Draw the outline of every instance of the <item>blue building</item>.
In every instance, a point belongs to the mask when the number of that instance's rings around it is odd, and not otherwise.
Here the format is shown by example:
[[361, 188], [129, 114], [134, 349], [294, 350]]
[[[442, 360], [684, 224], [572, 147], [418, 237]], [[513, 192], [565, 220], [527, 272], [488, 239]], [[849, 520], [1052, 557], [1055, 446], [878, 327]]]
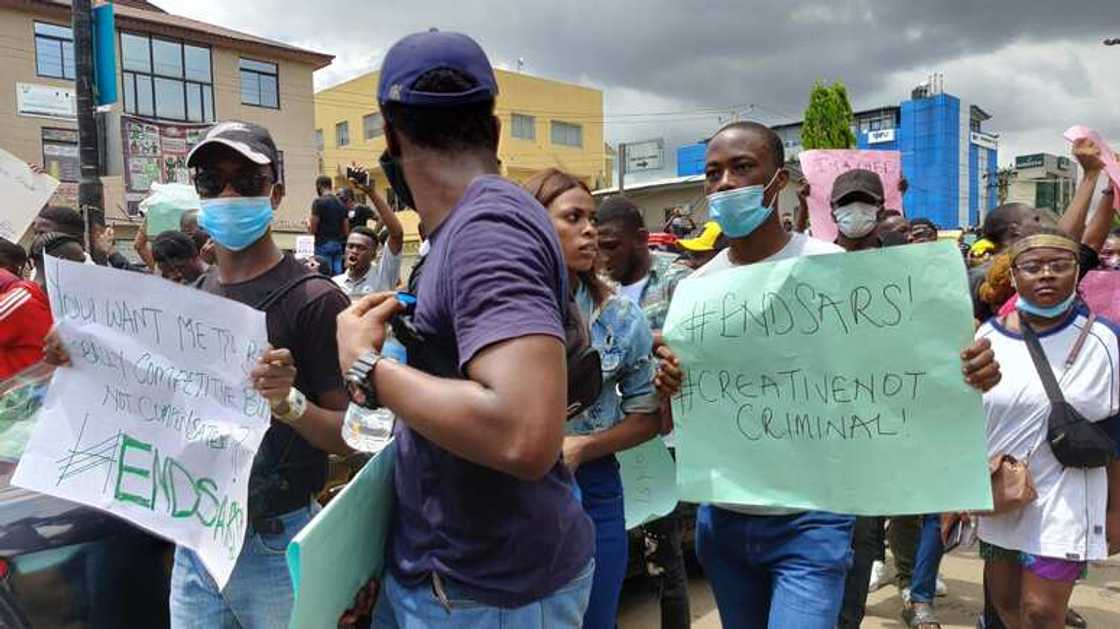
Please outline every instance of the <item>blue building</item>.
[[[991, 117], [983, 110], [946, 93], [931, 93], [928, 87], [922, 86], [915, 90], [911, 99], [900, 104], [856, 112], [853, 117], [853, 129], [859, 149], [901, 151], [903, 173], [909, 184], [903, 200], [905, 213], [909, 218], [926, 217], [945, 229], [979, 224], [986, 212], [997, 205], [998, 138], [982, 131], [982, 124]], [[677, 153], [678, 175], [703, 174], [704, 143], [681, 146]], [[773, 127], [785, 144], [787, 160], [794, 160], [802, 150], [800, 137], [802, 122]]]

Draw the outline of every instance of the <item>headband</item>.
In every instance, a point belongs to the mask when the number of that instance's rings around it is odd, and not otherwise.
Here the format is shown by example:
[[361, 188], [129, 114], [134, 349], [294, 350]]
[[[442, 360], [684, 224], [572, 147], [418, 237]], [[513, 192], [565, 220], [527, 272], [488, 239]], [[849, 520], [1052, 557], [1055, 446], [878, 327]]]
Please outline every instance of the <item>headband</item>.
[[1036, 234], [1022, 238], [1012, 245], [1010, 249], [1010, 256], [1012, 261], [1025, 252], [1032, 249], [1041, 248], [1055, 248], [1071, 252], [1076, 256], [1080, 254], [1080, 249], [1078, 244], [1066, 236], [1054, 234]]

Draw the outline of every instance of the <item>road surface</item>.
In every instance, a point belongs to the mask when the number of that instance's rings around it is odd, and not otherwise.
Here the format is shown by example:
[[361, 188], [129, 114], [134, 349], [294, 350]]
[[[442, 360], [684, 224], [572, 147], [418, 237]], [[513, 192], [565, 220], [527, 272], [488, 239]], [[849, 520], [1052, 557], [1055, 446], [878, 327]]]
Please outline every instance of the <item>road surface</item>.
[[[941, 573], [948, 587], [948, 596], [937, 599], [935, 604], [944, 629], [972, 629], [982, 606], [981, 572], [982, 563], [974, 551], [953, 553], [943, 560]], [[1071, 604], [1086, 618], [1092, 629], [1120, 629], [1120, 558], [1114, 557], [1110, 561], [1090, 566], [1088, 579], [1075, 587]], [[640, 580], [631, 580], [625, 587], [620, 607], [619, 626], [623, 629], [656, 629], [659, 625], [658, 606], [647, 585]], [[872, 629], [886, 628], [899, 629], [905, 627], [900, 617], [901, 603], [894, 585], [887, 585], [869, 596], [866, 617], [862, 627]], [[690, 598], [694, 629], [716, 629], [721, 626], [709, 586], [702, 576], [693, 576], [690, 585]], [[888, 556], [888, 572], [893, 578], [893, 567]]]

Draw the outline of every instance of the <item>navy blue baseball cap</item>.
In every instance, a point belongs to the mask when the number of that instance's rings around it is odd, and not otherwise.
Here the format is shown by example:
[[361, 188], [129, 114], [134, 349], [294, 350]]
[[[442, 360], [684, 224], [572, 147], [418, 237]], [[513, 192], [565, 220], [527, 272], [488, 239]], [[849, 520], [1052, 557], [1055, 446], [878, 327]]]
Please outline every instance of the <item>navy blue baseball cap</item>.
[[[408, 35], [392, 46], [384, 58], [379, 79], [378, 100], [381, 105], [392, 102], [410, 105], [437, 107], [448, 107], [493, 100], [499, 93], [492, 66], [479, 44], [465, 34], [432, 30]], [[474, 80], [475, 86], [462, 92], [448, 93], [433, 93], [414, 90], [413, 86], [418, 78], [428, 72], [436, 69], [452, 69], [463, 73]]]

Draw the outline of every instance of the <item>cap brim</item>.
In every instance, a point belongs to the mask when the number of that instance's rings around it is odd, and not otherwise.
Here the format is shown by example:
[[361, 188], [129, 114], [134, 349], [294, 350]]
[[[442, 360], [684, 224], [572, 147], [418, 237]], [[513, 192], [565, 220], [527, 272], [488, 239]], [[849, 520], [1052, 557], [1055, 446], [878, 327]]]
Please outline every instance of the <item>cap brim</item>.
[[844, 192], [838, 195], [834, 196], [831, 202], [833, 204], [838, 204], [844, 200], [854, 196], [860, 196], [870, 200], [876, 203], [882, 203], [884, 198], [870, 191], [859, 189], [852, 189]]
[[694, 252], [702, 252], [714, 250], [714, 244], [710, 244], [703, 242], [699, 239], [688, 239], [684, 240], [678, 240], [677, 245], [684, 249]]
[[187, 162], [187, 167], [195, 167], [195, 156], [204, 148], [217, 144], [225, 146], [236, 152], [252, 162], [259, 165], [271, 165], [272, 161], [265, 155], [253, 150], [247, 145], [240, 142], [236, 142], [222, 138], [212, 138], [203, 141], [196, 145], [188, 155]]

